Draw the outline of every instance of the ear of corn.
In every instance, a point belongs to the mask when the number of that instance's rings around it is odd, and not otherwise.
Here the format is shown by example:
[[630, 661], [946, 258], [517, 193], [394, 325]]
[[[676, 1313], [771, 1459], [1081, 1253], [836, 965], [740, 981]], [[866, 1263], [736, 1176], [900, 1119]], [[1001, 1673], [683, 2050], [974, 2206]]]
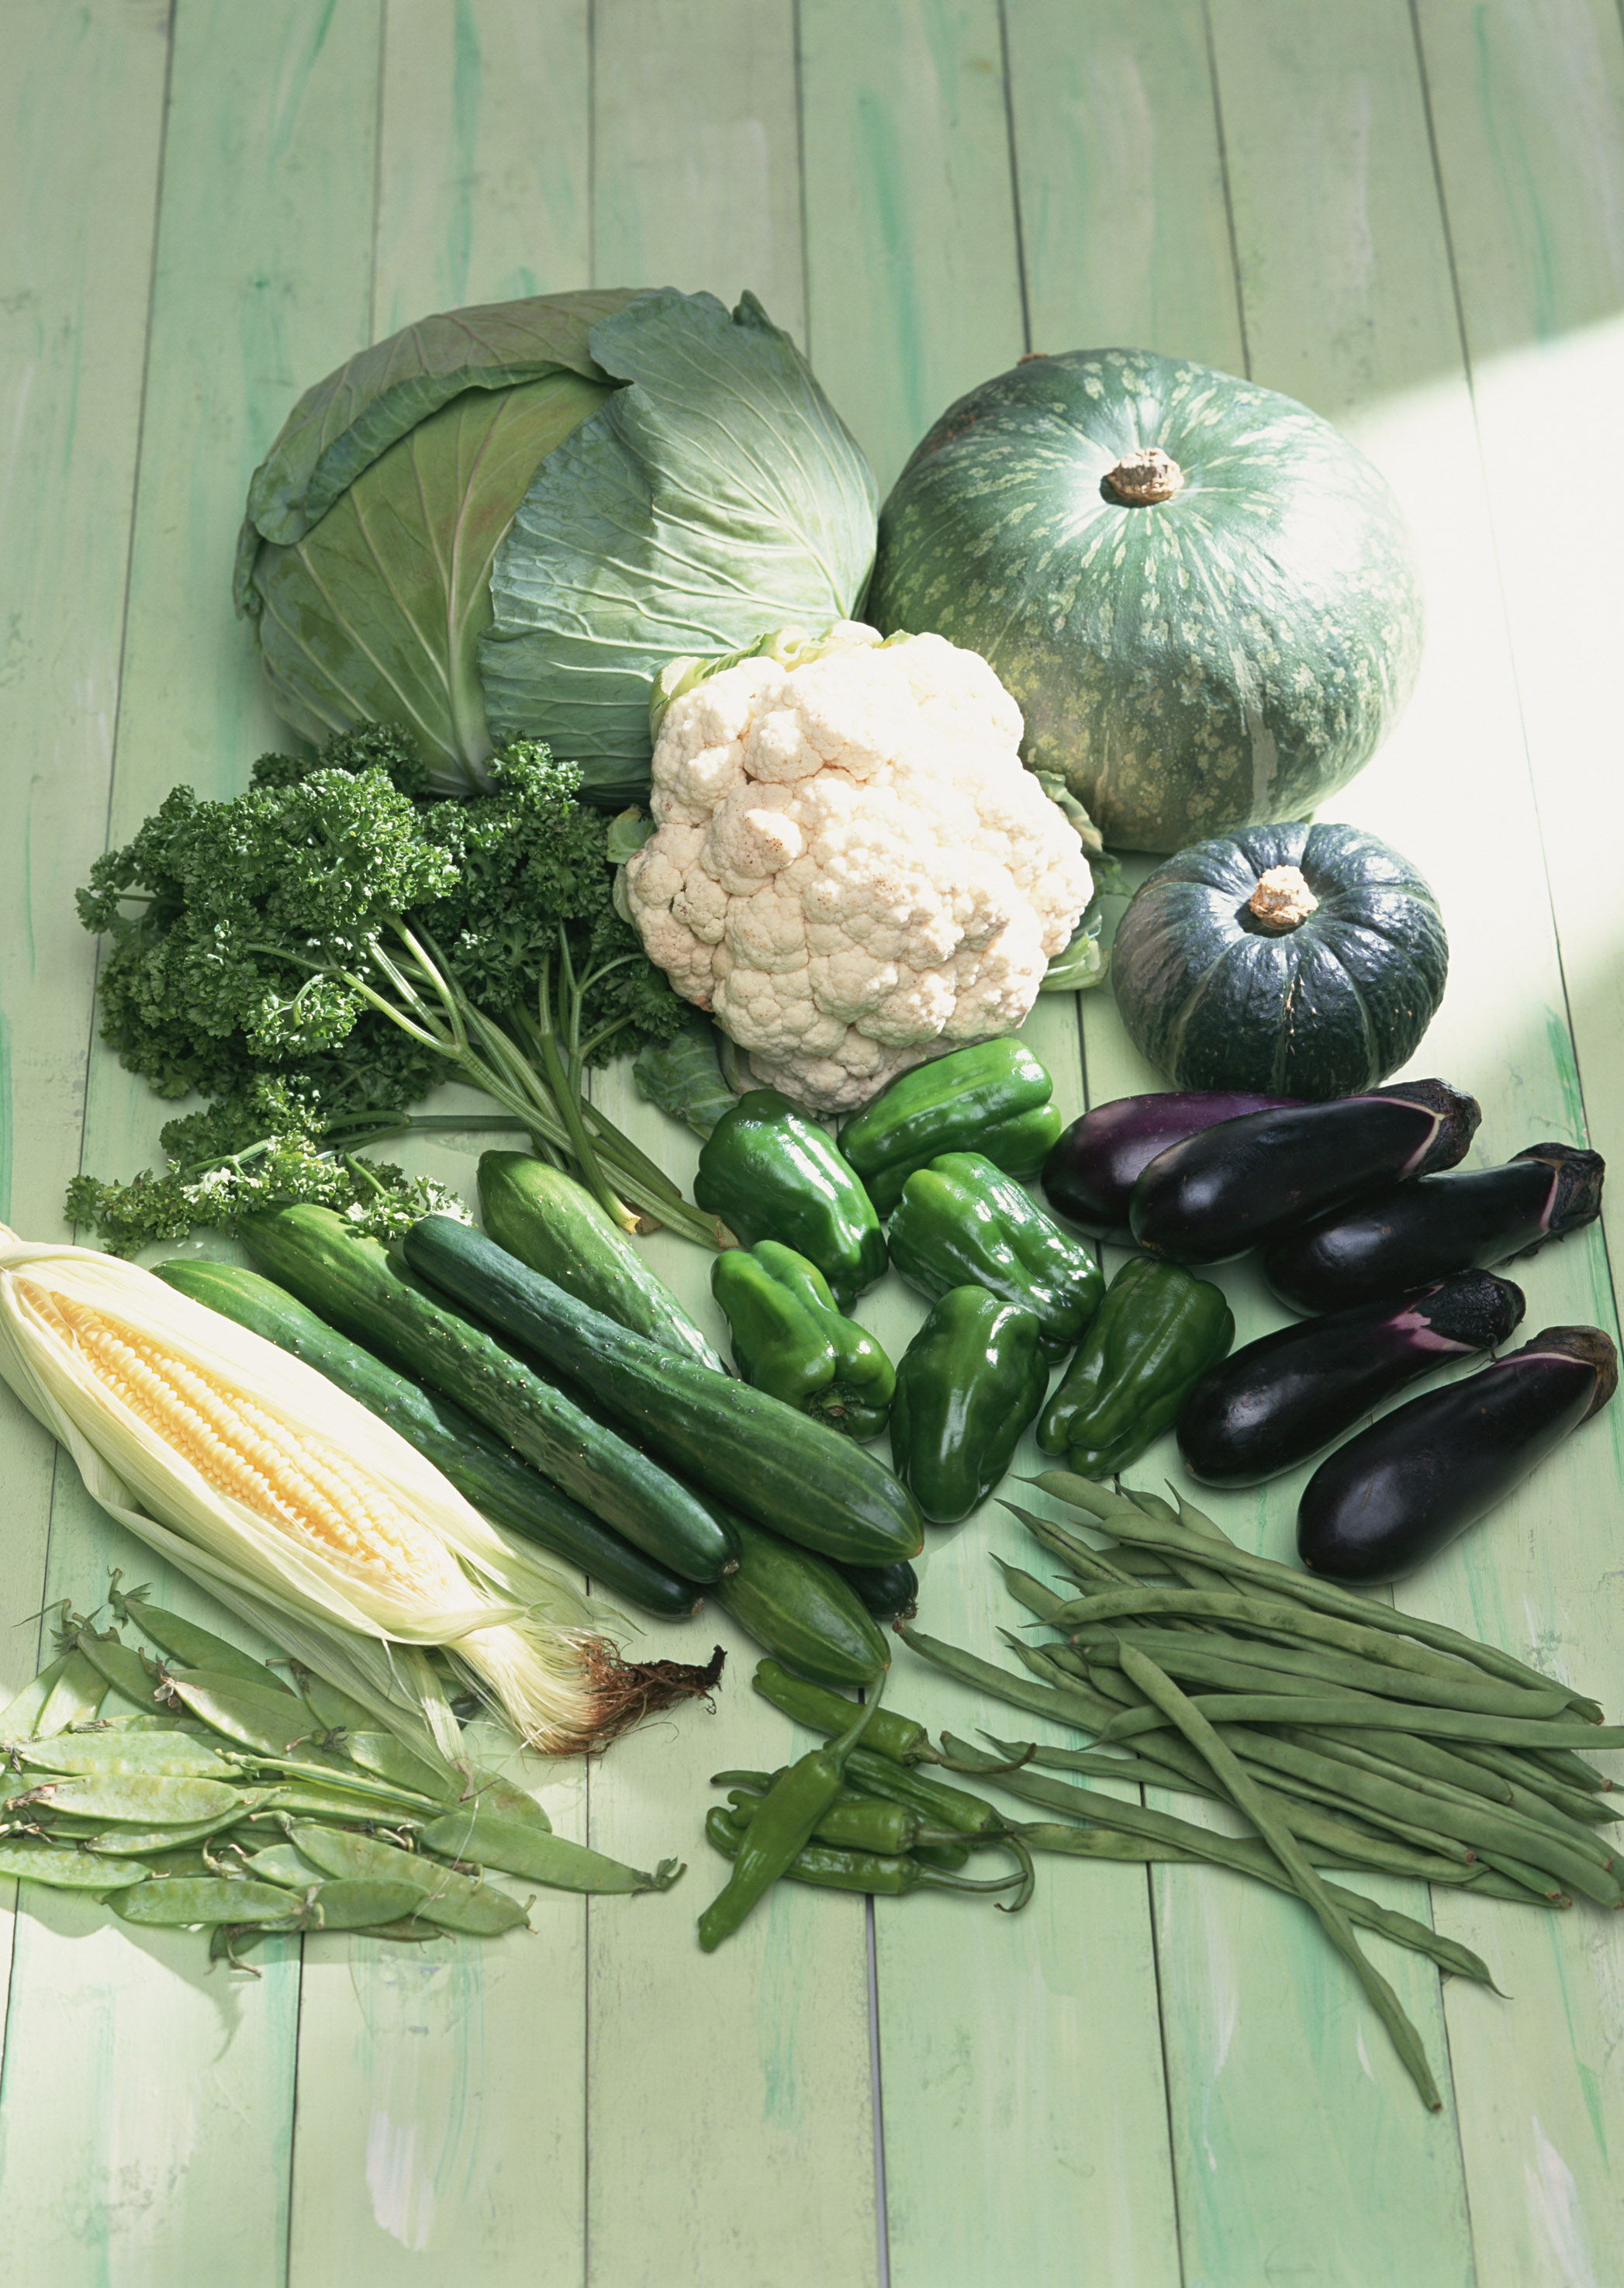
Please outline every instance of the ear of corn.
[[452, 1753], [457, 1729], [427, 1661], [411, 1648], [443, 1644], [531, 1743], [553, 1750], [590, 1744], [598, 1731], [597, 1680], [614, 1657], [594, 1636], [595, 1609], [522, 1544], [490, 1524], [398, 1434], [298, 1359], [178, 1293], [137, 1266], [83, 1249], [24, 1242], [0, 1226], [0, 1375], [70, 1452], [91, 1495], [123, 1523], [318, 1672], [364, 1700], [414, 1744]]

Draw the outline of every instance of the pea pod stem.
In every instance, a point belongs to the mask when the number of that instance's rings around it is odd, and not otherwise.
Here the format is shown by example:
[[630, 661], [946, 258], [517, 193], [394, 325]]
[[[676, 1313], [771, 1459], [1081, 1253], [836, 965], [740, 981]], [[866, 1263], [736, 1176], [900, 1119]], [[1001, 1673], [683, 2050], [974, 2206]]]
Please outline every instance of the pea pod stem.
[[1124, 1671], [1210, 1767], [1236, 1808], [1249, 1820], [1279, 1862], [1339, 1953], [1346, 1959], [1389, 2034], [1425, 2106], [1439, 2111], [1442, 2103], [1418, 2033], [1389, 1982], [1364, 1956], [1344, 1908], [1330, 1895], [1294, 1836], [1273, 1812], [1240, 1763], [1199, 1709], [1155, 1664], [1129, 1646], [1124, 1648]]

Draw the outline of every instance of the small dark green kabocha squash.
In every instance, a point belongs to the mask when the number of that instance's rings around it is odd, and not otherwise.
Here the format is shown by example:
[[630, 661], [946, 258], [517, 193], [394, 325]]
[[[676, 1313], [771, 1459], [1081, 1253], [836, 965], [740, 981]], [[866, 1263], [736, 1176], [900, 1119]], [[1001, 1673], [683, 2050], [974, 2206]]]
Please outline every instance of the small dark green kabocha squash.
[[1195, 845], [1154, 870], [1133, 896], [1117, 932], [1111, 964], [1117, 1004], [1133, 1043], [1179, 1089], [1250, 1090], [1320, 1101], [1376, 1085], [1413, 1055], [1442, 998], [1447, 970], [1447, 941], [1436, 898], [1412, 864], [1378, 838], [1343, 824], [1264, 824]]
[[1422, 636], [1419, 580], [1404, 519], [1386, 481], [1346, 438], [1301, 403], [1230, 375], [1146, 352], [1111, 350], [1030, 357], [950, 406], [915, 449], [884, 506], [867, 617], [883, 631], [934, 632], [986, 657], [1024, 711], [1027, 767], [1062, 776], [1112, 846], [1164, 854], [1250, 823], [1305, 814], [1363, 767], [1395, 723], [1416, 677]]

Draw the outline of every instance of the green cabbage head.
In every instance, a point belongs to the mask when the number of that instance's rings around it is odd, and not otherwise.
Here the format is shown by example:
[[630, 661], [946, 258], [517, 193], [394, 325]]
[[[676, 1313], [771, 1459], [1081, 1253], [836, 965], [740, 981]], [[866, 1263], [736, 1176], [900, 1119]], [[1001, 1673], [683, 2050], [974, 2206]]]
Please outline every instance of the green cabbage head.
[[577, 291], [433, 315], [360, 354], [303, 395], [251, 483], [234, 583], [237, 610], [253, 620], [274, 705], [293, 728], [313, 742], [373, 720], [408, 726], [440, 792], [478, 790], [492, 748], [515, 736], [538, 738], [582, 764], [588, 798], [618, 805], [647, 790], [650, 688], [670, 657], [735, 651], [788, 622], [814, 626], [855, 616], [875, 549], [875, 487], [862, 455], [794, 346], [748, 292], [732, 314], [715, 297], [664, 290]]

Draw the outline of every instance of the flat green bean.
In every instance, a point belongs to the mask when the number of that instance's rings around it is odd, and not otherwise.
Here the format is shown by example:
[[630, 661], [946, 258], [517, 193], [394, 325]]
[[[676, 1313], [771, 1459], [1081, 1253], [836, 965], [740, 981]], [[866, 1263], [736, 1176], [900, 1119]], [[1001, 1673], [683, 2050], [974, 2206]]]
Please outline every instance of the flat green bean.
[[[1046, 1491], [1082, 1509], [1123, 1540], [1212, 1561], [1224, 1572], [1276, 1591], [1291, 1601], [1394, 1634], [1406, 1636], [1434, 1649], [1448, 1653], [1504, 1680], [1542, 1690], [1553, 1681], [1510, 1656], [1443, 1626], [1361, 1596], [1303, 1571], [1225, 1545], [1221, 1554], [1187, 1521], [1199, 1516], [1208, 1529], [1212, 1521], [1181, 1502], [1180, 1524], [1175, 1527], [1142, 1511], [1130, 1497], [1115, 1495], [1069, 1473], [1048, 1471], [1034, 1481]], [[1600, 1720], [1600, 1707], [1580, 1696], [1569, 1694], [1569, 1704], [1589, 1718]]]
[[1133, 1642], [1176, 1675], [1168, 1661], [1217, 1657], [1254, 1673], [1260, 1670], [1314, 1681], [1320, 1688], [1334, 1685], [1423, 1704], [1540, 1720], [1560, 1712], [1568, 1704], [1565, 1691], [1557, 1685], [1540, 1694], [1481, 1676], [1452, 1675], [1391, 1665], [1321, 1644], [1311, 1652], [1213, 1631], [1197, 1639], [1120, 1624], [1120, 1636]]
[[[1158, 1813], [1157, 1826], [1137, 1829], [1130, 1839], [1149, 1851], [1207, 1863], [1257, 1878], [1281, 1890], [1295, 1893], [1295, 1885], [1263, 1843], [1254, 1839], [1233, 1838]], [[1493, 1987], [1493, 1981], [1479, 1956], [1412, 1918], [1379, 1907], [1359, 1894], [1336, 1889], [1335, 1893], [1349, 1917], [1438, 1962], [1446, 1969]], [[1004, 1791], [1080, 1819], [1095, 1820], [1094, 1806], [1102, 1800], [1097, 1791], [1045, 1779], [1024, 1768], [1018, 1771], [987, 1771], [987, 1779]], [[1033, 1843], [1033, 1848], [1072, 1848], [1068, 1845]], [[1023, 1836], [1031, 1843], [1032, 1830], [1022, 1828]], [[1088, 1832], [1069, 1827], [1064, 1833]]]
[[[1199, 1712], [1209, 1723], [1254, 1723], [1402, 1730], [1427, 1736], [1532, 1745], [1550, 1742], [1563, 1746], [1585, 1737], [1598, 1749], [1624, 1744], [1624, 1727], [1592, 1727], [1549, 1720], [1540, 1722], [1396, 1702], [1345, 1692], [1322, 1695], [1218, 1694], [1200, 1696]], [[1101, 1737], [1127, 1740], [1171, 1721], [1163, 1710], [1154, 1708], [1125, 1710], [1113, 1718]], [[1126, 1656], [1132, 1647], [1124, 1648], [1123, 1667], [1132, 1676]]]
[[1289, 1830], [1278, 1818], [1244, 1768], [1199, 1709], [1156, 1664], [1128, 1646], [1123, 1659], [1125, 1672], [1207, 1760], [1235, 1806], [1256, 1828], [1339, 1952], [1344, 1956], [1387, 2030], [1428, 2109], [1440, 2110], [1442, 2103], [1418, 2033], [1389, 1982], [1364, 1955], [1344, 1908], [1323, 1883]]

